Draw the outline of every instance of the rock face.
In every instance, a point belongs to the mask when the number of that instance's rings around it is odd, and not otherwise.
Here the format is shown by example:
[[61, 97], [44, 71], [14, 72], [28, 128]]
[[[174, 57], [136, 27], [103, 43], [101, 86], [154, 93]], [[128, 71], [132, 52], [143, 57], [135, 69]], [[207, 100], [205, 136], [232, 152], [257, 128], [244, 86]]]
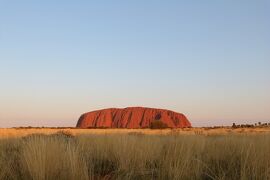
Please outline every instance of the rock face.
[[140, 107], [130, 107], [122, 109], [118, 108], [113, 108], [94, 111], [83, 114], [79, 119], [77, 123], [77, 127], [82, 128], [135, 128], [149, 128], [151, 123], [154, 121], [161, 121], [171, 128], [176, 128], [191, 127], [191, 124], [185, 116], [185, 115], [168, 110], [163, 109], [159, 109]]

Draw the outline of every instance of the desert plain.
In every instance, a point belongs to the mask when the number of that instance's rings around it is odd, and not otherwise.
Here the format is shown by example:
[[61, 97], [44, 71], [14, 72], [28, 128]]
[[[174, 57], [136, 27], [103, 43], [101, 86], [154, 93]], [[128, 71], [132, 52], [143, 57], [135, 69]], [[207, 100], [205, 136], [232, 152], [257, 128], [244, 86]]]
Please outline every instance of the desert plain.
[[74, 136], [83, 135], [89, 135], [94, 134], [98, 135], [121, 134], [125, 135], [125, 134], [129, 135], [135, 134], [140, 135], [202, 135], [206, 136], [215, 135], [235, 135], [239, 134], [246, 135], [251, 135], [266, 134], [270, 133], [270, 127], [266, 127], [244, 128], [233, 128], [228, 126], [226, 127], [203, 127], [205, 128], [199, 127], [187, 128], [169, 129], [171, 128], [163, 129], [124, 129], [126, 128], [121, 129], [117, 128], [113, 129], [97, 129], [99, 128], [93, 129], [82, 128], [64, 127], [60, 128], [50, 127], [45, 128], [35, 127], [31, 127], [9, 128], [0, 128], [0, 138], [12, 138], [21, 137], [34, 134], [41, 134], [48, 135], [56, 133], [62, 132], [70, 134]]

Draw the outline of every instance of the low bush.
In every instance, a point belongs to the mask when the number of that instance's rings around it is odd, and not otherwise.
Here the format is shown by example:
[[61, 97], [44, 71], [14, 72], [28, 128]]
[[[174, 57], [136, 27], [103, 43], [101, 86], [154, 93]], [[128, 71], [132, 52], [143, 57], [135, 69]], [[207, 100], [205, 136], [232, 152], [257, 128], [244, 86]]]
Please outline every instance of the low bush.
[[152, 121], [150, 125], [150, 129], [163, 129], [168, 128], [168, 125], [160, 120], [156, 120]]

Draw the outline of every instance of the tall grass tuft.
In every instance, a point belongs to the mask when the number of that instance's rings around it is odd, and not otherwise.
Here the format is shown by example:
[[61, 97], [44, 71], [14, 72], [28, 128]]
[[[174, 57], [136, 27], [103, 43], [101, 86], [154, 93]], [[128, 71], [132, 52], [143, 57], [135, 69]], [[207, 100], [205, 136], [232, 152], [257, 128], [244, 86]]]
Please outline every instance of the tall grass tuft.
[[61, 132], [51, 135], [34, 134], [23, 138], [9, 139], [0, 139], [0, 180], [13, 179], [31, 179], [40, 180], [63, 179], [77, 180], [98, 179], [188, 179], [216, 179], [220, 180], [227, 179], [270, 179], [270, 134], [258, 135], [239, 135], [213, 136], [191, 135], [142, 135], [134, 134], [86, 135], [74, 136], [67, 132]]

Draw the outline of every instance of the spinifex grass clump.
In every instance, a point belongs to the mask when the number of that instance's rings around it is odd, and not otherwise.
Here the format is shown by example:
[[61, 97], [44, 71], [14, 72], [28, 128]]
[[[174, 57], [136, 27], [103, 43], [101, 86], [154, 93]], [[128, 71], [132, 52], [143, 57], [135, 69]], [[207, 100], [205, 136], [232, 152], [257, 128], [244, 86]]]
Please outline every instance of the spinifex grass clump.
[[270, 135], [249, 135], [208, 136], [192, 135], [187, 136], [157, 135], [152, 136], [150, 135], [91, 135], [75, 136], [66, 132], [60, 132], [53, 135], [45, 135], [37, 134], [22, 138], [12, 139], [4, 139], [0, 140], [0, 179], [33, 179], [37, 180], [54, 179], [146, 179], [234, 179], [270, 179]]

